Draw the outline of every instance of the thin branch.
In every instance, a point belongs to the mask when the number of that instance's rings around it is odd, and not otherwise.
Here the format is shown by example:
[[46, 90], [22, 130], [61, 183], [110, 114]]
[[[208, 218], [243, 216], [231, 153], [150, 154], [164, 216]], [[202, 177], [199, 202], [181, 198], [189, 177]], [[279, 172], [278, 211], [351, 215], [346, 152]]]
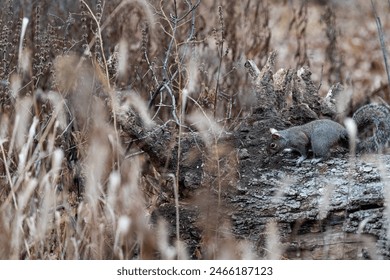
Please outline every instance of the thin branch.
[[185, 18], [188, 14], [192, 13], [191, 22], [191, 26], [188, 37], [186, 41], [183, 50], [183, 54], [178, 62], [180, 66], [182, 64], [186, 56], [188, 48], [188, 44], [192, 39], [194, 35], [195, 31], [195, 12], [200, 3], [200, 0], [194, 5], [187, 1], [188, 7], [188, 12], [183, 16], [179, 19], [177, 19], [177, 15], [176, 0], [174, 3], [174, 15], [169, 15], [172, 20], [168, 20], [169, 18], [161, 7], [161, 14], [166, 18], [169, 25], [173, 33], [169, 33], [161, 24], [161, 27], [165, 33], [171, 38], [163, 63], [163, 81], [157, 89], [153, 94], [148, 105], [150, 109], [153, 102], [158, 94], [162, 93], [163, 89], [167, 89], [167, 90], [171, 97], [172, 101], [172, 114], [175, 121], [179, 126], [183, 126], [176, 115], [176, 102], [175, 97], [170, 86], [171, 82], [175, 79], [179, 72], [179, 66], [175, 71], [169, 78], [168, 75], [168, 64], [169, 58], [172, 48], [175, 42], [176, 47], [179, 45], [176, 41], [175, 35], [177, 30], [179, 21]]
[[172, 103], [172, 115], [176, 123], [180, 126], [181, 126], [181, 123], [178, 118], [176, 112], [176, 101], [173, 93], [171, 89], [166, 82], [165, 84], [164, 82], [163, 86], [167, 91], [171, 97]]
[[223, 57], [224, 41], [224, 24], [223, 11], [221, 6], [219, 6], [218, 9], [219, 16], [221, 27], [221, 39], [219, 43], [218, 41], [220, 49], [219, 50], [219, 62], [217, 74], [217, 81], [214, 98], [214, 118], [216, 118], [217, 108], [218, 94], [220, 86], [220, 79], [222, 64]]
[[172, 23], [172, 25], [170, 20], [168, 20], [169, 18], [165, 13], [162, 7], [161, 6], [161, 11], [164, 17], [166, 18], [169, 25], [172, 31], [172, 34], [170, 34], [171, 39], [168, 46], [163, 64], [163, 78], [169, 80], [167, 69], [169, 68], [167, 66], [174, 41], [175, 43], [175, 38], [177, 27], [177, 18], [176, 1], [174, 1], [175, 3], [175, 16], [172, 17], [172, 15], [170, 16], [173, 21]]
[[150, 109], [155, 99], [159, 93], [161, 93], [165, 83], [167, 82], [164, 80], [155, 91], [151, 97], [151, 98], [148, 103], [148, 108]]
[[[108, 65], [105, 57], [103, 45], [103, 41], [102, 37], [100, 24], [99, 22], [88, 5], [84, 0], [80, 0], [85, 6], [88, 10], [91, 16], [94, 20], [97, 26], [97, 32], [98, 32], [97, 36], [99, 37], [100, 41], [100, 46], [102, 54], [103, 62], [105, 67], [105, 71], [107, 82], [107, 88], [110, 89], [111, 87], [110, 88], [109, 76]], [[91, 49], [93, 42], [91, 42], [89, 46], [89, 49]]]
[[191, 5], [191, 3], [187, 1], [186, 1], [190, 8], [189, 9], [183, 16], [178, 19], [178, 23], [179, 22], [189, 15], [190, 13], [195, 11], [196, 9], [200, 4], [201, 0], [198, 0], [196, 4], [195, 5]]

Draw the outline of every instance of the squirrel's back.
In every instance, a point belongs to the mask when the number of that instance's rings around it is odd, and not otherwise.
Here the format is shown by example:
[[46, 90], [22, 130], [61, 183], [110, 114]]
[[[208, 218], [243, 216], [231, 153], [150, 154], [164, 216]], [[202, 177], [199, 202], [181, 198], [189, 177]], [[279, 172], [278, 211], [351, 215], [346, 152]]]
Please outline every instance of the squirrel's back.
[[338, 123], [327, 119], [319, 119], [300, 126], [296, 126], [283, 130], [279, 131], [275, 129], [271, 128], [272, 140], [269, 146], [270, 152], [274, 154], [288, 148], [292, 149], [299, 152], [301, 156], [297, 163], [302, 162], [307, 156], [308, 150], [312, 149], [315, 157], [323, 158], [327, 158], [331, 147], [338, 142], [348, 143], [348, 135], [346, 129]]
[[[307, 157], [308, 150], [311, 148], [316, 157], [327, 158], [330, 148], [337, 143], [341, 143], [348, 147], [348, 134], [346, 129], [338, 123], [331, 120], [322, 119], [313, 121], [303, 125], [291, 127], [287, 129], [279, 131], [275, 129], [271, 128], [272, 140], [269, 146], [269, 151], [274, 154], [288, 148], [298, 151], [302, 155], [298, 162], [299, 163]], [[385, 105], [368, 104], [360, 108], [354, 113], [353, 118], [356, 123], [359, 132], [364, 131], [374, 126], [372, 136], [362, 138], [357, 144], [357, 152], [376, 152], [380, 151], [388, 146], [390, 141], [390, 108]]]

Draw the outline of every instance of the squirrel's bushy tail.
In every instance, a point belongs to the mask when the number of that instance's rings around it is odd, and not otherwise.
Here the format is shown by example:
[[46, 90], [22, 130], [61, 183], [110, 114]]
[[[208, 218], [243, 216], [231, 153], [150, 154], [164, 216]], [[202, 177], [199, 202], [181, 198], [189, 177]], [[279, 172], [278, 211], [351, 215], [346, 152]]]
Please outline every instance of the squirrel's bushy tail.
[[375, 126], [374, 129], [373, 135], [363, 140], [357, 144], [357, 152], [375, 152], [380, 151], [387, 146], [390, 139], [390, 110], [388, 106], [382, 105], [373, 104], [369, 104], [360, 108], [354, 113], [353, 118], [357, 125], [359, 131], [365, 130], [365, 128]]

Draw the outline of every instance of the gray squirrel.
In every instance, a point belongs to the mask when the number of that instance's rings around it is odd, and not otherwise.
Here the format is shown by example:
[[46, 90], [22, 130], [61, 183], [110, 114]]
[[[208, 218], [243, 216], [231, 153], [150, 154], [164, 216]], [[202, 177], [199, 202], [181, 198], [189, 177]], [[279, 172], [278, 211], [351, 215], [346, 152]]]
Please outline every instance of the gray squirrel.
[[[348, 134], [346, 128], [337, 122], [327, 119], [321, 119], [315, 120], [304, 125], [296, 126], [283, 130], [279, 131], [273, 128], [270, 129], [272, 140], [269, 145], [268, 149], [271, 154], [275, 154], [286, 149], [291, 149], [300, 153], [301, 157], [297, 161], [298, 166], [306, 157], [310, 148], [314, 155], [313, 164], [329, 157], [330, 148], [337, 143], [341, 144], [346, 147], [348, 146]], [[360, 108], [354, 113], [352, 118], [355, 122], [359, 131], [371, 125], [375, 127], [373, 135], [357, 142], [356, 152], [377, 152], [386, 147], [390, 139], [390, 110], [387, 105], [368, 104]]]

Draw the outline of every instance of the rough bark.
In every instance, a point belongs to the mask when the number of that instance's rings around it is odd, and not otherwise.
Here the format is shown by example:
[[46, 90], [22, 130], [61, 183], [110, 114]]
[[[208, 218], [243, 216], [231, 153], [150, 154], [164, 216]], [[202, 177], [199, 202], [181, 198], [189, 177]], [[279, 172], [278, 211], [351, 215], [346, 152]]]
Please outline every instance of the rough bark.
[[[287, 154], [278, 155], [270, 158], [266, 148], [269, 141], [269, 128], [274, 127], [279, 129], [293, 125], [301, 124], [324, 115], [335, 117], [334, 105], [326, 99], [322, 100], [317, 94], [317, 88], [310, 78], [310, 70], [306, 68], [295, 70], [281, 70], [273, 74], [273, 54], [261, 72], [252, 61], [246, 64], [252, 78], [257, 101], [252, 114], [230, 137], [222, 139], [238, 156], [238, 166], [228, 157], [221, 161], [220, 172], [224, 172], [233, 166], [237, 169], [238, 180], [223, 180], [223, 197], [226, 207], [223, 212], [230, 220], [232, 233], [239, 239], [249, 240], [258, 257], [269, 257], [269, 249], [281, 252], [278, 257], [292, 259], [390, 259], [386, 199], [387, 173], [390, 166], [390, 155], [351, 158], [347, 152], [338, 150], [332, 151], [332, 158], [322, 163], [313, 164], [308, 160], [297, 168], [295, 155]], [[155, 166], [162, 172], [176, 172], [178, 150], [177, 137], [168, 126], [155, 127], [146, 132], [140, 121], [131, 110], [118, 113], [118, 120], [124, 131], [136, 138], [138, 146], [147, 153]], [[181, 136], [180, 188], [189, 189], [194, 192], [201, 186], [211, 186], [218, 174], [208, 164], [205, 156], [211, 151], [203, 144], [201, 134], [194, 133]], [[192, 210], [195, 206], [191, 204], [181, 205], [180, 211], [186, 214], [186, 224], [182, 224], [181, 233], [183, 239], [188, 244], [191, 258], [209, 258], [213, 255], [202, 254], [201, 242], [207, 245], [204, 228], [199, 228], [199, 220], [204, 213], [202, 209]], [[174, 233], [174, 223], [175, 207], [164, 206], [157, 214], [172, 222], [172, 233]], [[195, 157], [189, 155], [196, 145], [196, 160], [182, 160]], [[270, 240], [279, 240], [277, 248], [269, 247]], [[276, 225], [276, 230], [270, 230], [270, 224]], [[233, 191], [227, 191], [226, 186], [233, 187]], [[172, 151], [167, 154], [167, 146]]]
[[[260, 114], [251, 116], [258, 121], [242, 125], [237, 137], [247, 140], [238, 142], [243, 144], [238, 147], [240, 156], [240, 178], [236, 193], [230, 197], [230, 203], [234, 210], [231, 214], [234, 234], [250, 239], [255, 244], [259, 255], [263, 257], [269, 256], [266, 251], [268, 239], [280, 239], [281, 257], [291, 259], [388, 259], [390, 255], [388, 239], [388, 210], [385, 206], [387, 179], [390, 157], [386, 155], [378, 155], [350, 158], [348, 153], [333, 151], [331, 159], [323, 163], [313, 165], [309, 160], [299, 167], [295, 165], [297, 155], [285, 154], [269, 158], [265, 148], [269, 139], [269, 126], [274, 125], [278, 128], [304, 123], [320, 115], [335, 116], [336, 112], [331, 103], [318, 97], [308, 69], [302, 69], [292, 75], [287, 71], [281, 71], [276, 81], [288, 81], [287, 85], [279, 82], [274, 88], [278, 89], [276, 100], [280, 94], [286, 95], [286, 88], [295, 95], [291, 103], [285, 102], [285, 107], [270, 117]], [[277, 232], [267, 230], [268, 224], [276, 222]], [[265, 97], [274, 95], [257, 91], [258, 95]], [[260, 81], [260, 76], [253, 81]], [[303, 106], [306, 110], [300, 110]]]

